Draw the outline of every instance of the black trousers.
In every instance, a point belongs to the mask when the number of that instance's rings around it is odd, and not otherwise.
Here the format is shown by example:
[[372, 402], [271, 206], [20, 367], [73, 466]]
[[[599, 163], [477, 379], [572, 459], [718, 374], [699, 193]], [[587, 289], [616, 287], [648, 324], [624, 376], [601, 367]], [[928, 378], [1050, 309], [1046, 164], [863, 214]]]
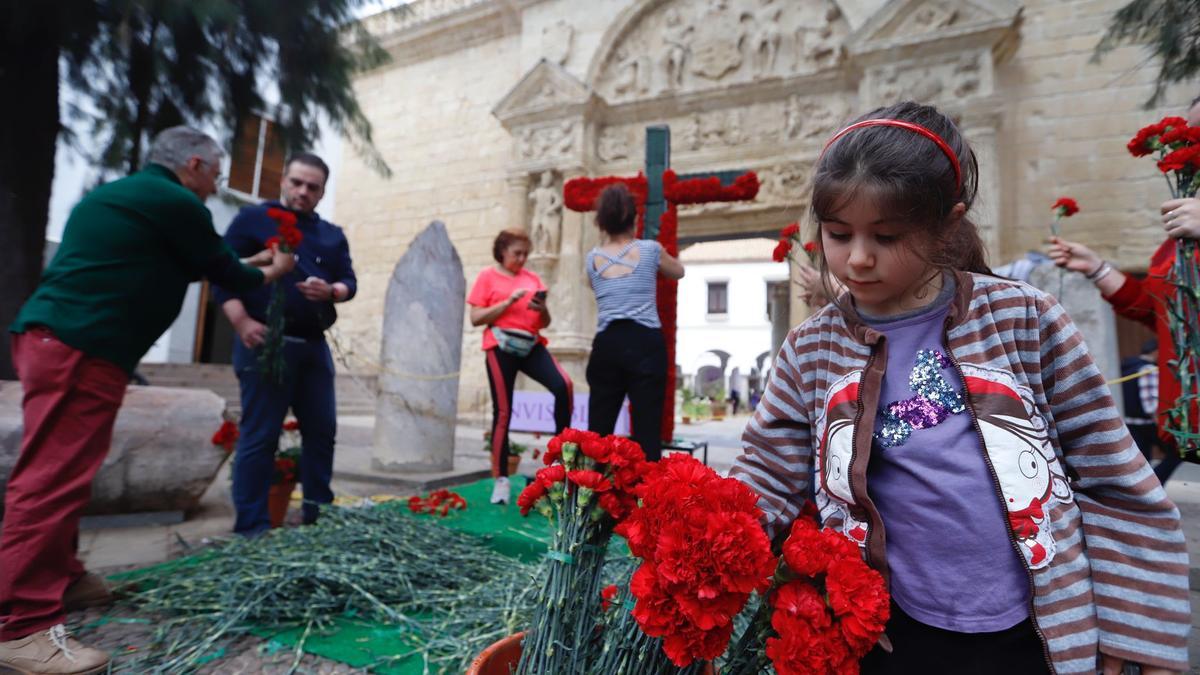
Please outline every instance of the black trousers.
[[619, 320], [611, 323], [595, 337], [586, 372], [590, 389], [589, 408], [589, 430], [604, 435], [613, 433], [624, 398], [628, 396], [631, 406], [632, 439], [640, 444], [648, 460], [657, 461], [661, 456], [661, 427], [668, 365], [664, 338], [661, 329], [650, 328], [629, 320]]
[[508, 476], [509, 439], [508, 432], [512, 414], [513, 388], [517, 373], [522, 372], [548, 389], [554, 397], [555, 434], [560, 433], [569, 426], [573, 407], [573, 383], [544, 345], [538, 344], [524, 357], [518, 357], [495, 348], [486, 351], [486, 364], [493, 405], [493, 419], [491, 435], [492, 476]]
[[864, 675], [909, 675], [915, 673], [926, 675], [1042, 675], [1050, 672], [1043, 646], [1029, 618], [1003, 631], [980, 633], [959, 633], [922, 624], [906, 614], [893, 601], [886, 631], [894, 650], [889, 654], [876, 645], [861, 662], [860, 672]]

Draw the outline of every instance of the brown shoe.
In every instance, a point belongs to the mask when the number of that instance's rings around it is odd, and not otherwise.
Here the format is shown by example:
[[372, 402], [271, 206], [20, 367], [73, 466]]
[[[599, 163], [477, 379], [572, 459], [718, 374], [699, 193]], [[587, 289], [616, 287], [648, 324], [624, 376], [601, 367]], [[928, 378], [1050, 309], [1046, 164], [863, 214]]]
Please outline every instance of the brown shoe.
[[24, 675], [89, 675], [105, 671], [111, 659], [106, 652], [85, 646], [69, 635], [62, 623], [47, 629], [19, 639], [0, 643], [0, 669], [8, 669]]
[[100, 576], [89, 572], [72, 583], [67, 589], [64, 594], [63, 600], [66, 611], [75, 611], [81, 609], [109, 604], [113, 602], [113, 593], [109, 584]]

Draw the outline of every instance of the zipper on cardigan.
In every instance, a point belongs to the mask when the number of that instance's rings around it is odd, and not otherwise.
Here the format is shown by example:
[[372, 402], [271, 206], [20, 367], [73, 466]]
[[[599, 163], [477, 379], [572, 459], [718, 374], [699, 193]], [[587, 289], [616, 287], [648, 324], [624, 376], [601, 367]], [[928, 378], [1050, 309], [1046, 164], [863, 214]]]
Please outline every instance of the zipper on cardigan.
[[[974, 430], [980, 443], [980, 448], [991, 478], [996, 495], [1007, 521], [1007, 509], [998, 477], [987, 451], [987, 446], [972, 403], [965, 376], [950, 347], [949, 328], [949, 316], [945, 321], [943, 334], [948, 358], [953, 364], [962, 387], [964, 404]], [[1056, 673], [1050, 654], [1047, 640], [1038, 623], [1035, 604], [1036, 586], [1032, 570], [1030, 570], [1011, 526], [1005, 525], [1013, 551], [1019, 558], [1028, 578], [1030, 591], [1029, 612], [1031, 624], [1042, 646], [1045, 662], [1051, 674]]]
[[856, 403], [857, 407], [851, 439], [851, 455], [847, 467], [848, 471], [847, 480], [851, 494], [867, 514], [869, 527], [865, 544], [865, 560], [868, 565], [878, 570], [884, 576], [885, 582], [890, 583], [890, 571], [885, 565], [882, 570], [872, 564], [872, 541], [877, 539], [879, 533], [882, 529], [882, 521], [877, 512], [872, 514], [873, 509], [867, 509], [866, 505], [861, 505], [861, 497], [866, 496], [865, 492], [860, 497], [855, 487], [855, 474], [854, 469], [858, 455], [858, 432], [861, 426], [865, 411], [864, 402], [864, 395], [867, 375], [876, 359], [878, 342], [872, 346], [871, 352], [863, 369], [863, 373], [858, 390]]

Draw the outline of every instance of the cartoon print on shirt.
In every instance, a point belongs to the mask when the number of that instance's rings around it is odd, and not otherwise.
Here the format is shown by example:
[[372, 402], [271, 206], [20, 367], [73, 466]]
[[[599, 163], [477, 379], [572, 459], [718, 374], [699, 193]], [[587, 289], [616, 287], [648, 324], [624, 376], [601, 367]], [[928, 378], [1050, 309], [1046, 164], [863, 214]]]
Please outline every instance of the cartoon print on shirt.
[[831, 386], [825, 408], [818, 418], [814, 428], [816, 443], [816, 465], [819, 471], [818, 479], [823, 489], [817, 491], [817, 504], [822, 522], [841, 520], [841, 532], [863, 546], [866, 542], [868, 527], [866, 522], [852, 515], [855, 500], [850, 489], [850, 463], [853, 451], [854, 421], [856, 415], [858, 390], [862, 372], [854, 371], [844, 376]]
[[1026, 386], [1018, 384], [1012, 374], [1006, 371], [961, 364], [989, 459], [996, 474], [1008, 513], [1009, 524], [1030, 568], [1037, 569], [1047, 566], [1054, 557], [1056, 545], [1048, 526], [1049, 511], [1058, 504], [1071, 502], [1072, 495], [1066, 475], [1050, 441], [1046, 423], [1034, 406], [1032, 393]]

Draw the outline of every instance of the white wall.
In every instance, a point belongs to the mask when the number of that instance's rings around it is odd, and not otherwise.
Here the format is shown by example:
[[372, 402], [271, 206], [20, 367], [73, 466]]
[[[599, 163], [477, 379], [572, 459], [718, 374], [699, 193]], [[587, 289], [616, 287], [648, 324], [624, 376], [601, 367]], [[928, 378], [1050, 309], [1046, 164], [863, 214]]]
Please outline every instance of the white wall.
[[[729, 353], [731, 357], [726, 367], [726, 377], [737, 367], [743, 375], [748, 375], [758, 356], [771, 348], [771, 325], [767, 316], [767, 282], [787, 280], [788, 272], [786, 263], [753, 262], [749, 263], [688, 263], [686, 276], [679, 283], [677, 351], [676, 361], [685, 374], [694, 374], [700, 366], [717, 363], [714, 357], [705, 353], [714, 349]], [[712, 316], [708, 313], [708, 281], [728, 281], [728, 314]]]

